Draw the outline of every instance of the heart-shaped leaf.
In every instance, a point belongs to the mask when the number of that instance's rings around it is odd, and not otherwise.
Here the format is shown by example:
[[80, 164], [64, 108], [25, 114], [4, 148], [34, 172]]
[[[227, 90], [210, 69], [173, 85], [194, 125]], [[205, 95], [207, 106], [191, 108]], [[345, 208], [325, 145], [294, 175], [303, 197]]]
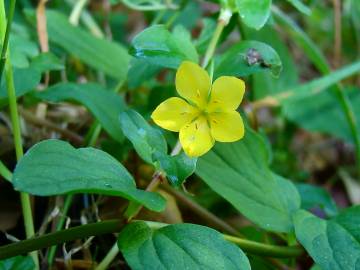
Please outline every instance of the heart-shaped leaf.
[[66, 142], [58, 140], [45, 140], [33, 146], [18, 163], [13, 174], [13, 184], [16, 190], [40, 196], [49, 196], [70, 193], [95, 193], [123, 197], [129, 200], [142, 204], [148, 208], [155, 211], [162, 211], [165, 206], [165, 200], [158, 194], [136, 189], [135, 183], [132, 177], [120, 163], [107, 153], [94, 148], [82, 148], [76, 149]]
[[125, 227], [120, 234], [118, 240], [118, 245], [127, 262], [133, 270], [179, 270], [187, 269], [198, 270], [202, 269], [231, 270], [250, 270], [250, 266], [247, 258], [243, 252], [236, 246], [224, 240], [223, 236], [215, 230], [200, 225], [188, 224], [182, 224], [170, 225], [153, 231], [145, 222], [135, 222]]

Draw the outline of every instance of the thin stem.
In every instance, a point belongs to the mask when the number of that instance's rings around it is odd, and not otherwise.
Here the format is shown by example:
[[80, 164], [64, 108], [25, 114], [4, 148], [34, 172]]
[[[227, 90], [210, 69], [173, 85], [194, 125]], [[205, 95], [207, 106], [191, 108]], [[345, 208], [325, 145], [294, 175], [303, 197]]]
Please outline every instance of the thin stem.
[[108, 253], [98, 266], [94, 269], [97, 270], [104, 270], [108, 269], [108, 267], [115, 258], [117, 255], [119, 251], [118, 246], [116, 241], [115, 243]]
[[3, 164], [4, 163], [0, 161], [0, 175], [6, 180], [10, 182], [12, 181], [12, 174], [10, 170]]
[[[43, 235], [38, 237], [14, 243], [0, 247], [0, 260], [48, 247], [79, 239], [87, 238], [91, 236], [96, 236], [118, 232], [127, 224], [121, 219], [116, 219], [114, 220], [103, 221], [95, 223], [83, 225], [60, 231]], [[224, 235], [224, 239], [238, 245], [244, 251], [253, 254], [271, 257], [286, 258], [297, 257], [303, 255], [303, 249], [299, 246], [282, 246], [270, 245], [244, 239], [229, 235]], [[150, 228], [157, 229], [170, 225], [163, 223], [145, 221]], [[112, 256], [116, 255], [117, 251], [113, 246], [112, 251]]]
[[[58, 222], [56, 227], [56, 231], [60, 231], [63, 227], [65, 223], [68, 211], [71, 205], [73, 199], [73, 195], [70, 194], [65, 197], [65, 200], [63, 208], [61, 212], [61, 214], [59, 222]], [[51, 266], [52, 266], [55, 256], [57, 248], [57, 246], [55, 245], [50, 248], [50, 249], [48, 257], [48, 265]]]
[[0, 259], [4, 259], [26, 253], [31, 251], [38, 250], [78, 239], [83, 239], [92, 236], [96, 236], [111, 233], [118, 232], [124, 227], [125, 223], [120, 219], [111, 220], [78, 226], [52, 233], [47, 234], [37, 237], [18, 242], [13, 243], [5, 246], [0, 247]]
[[232, 15], [231, 11], [227, 9], [223, 10], [221, 10], [220, 13], [216, 28], [214, 32], [206, 52], [202, 63], [202, 67], [205, 68], [207, 67], [214, 54], [216, 46], [218, 42], [222, 32], [224, 28], [228, 23]]
[[259, 255], [268, 257], [285, 258], [300, 257], [305, 251], [299, 246], [279, 246], [260, 243], [241, 238], [228, 235], [224, 235], [224, 239], [238, 245], [244, 251], [255, 255]]
[[[16, 93], [14, 84], [12, 67], [11, 65], [10, 58], [6, 58], [9, 54], [8, 46], [10, 30], [14, 12], [16, 1], [12, 0], [10, 3], [10, 7], [8, 21], [4, 39], [1, 57], [0, 76], [1, 77], [3, 66], [5, 64], [5, 71], [6, 85], [9, 104], [11, 121], [12, 122], [13, 136], [17, 161], [21, 159], [23, 155], [23, 151], [19, 118], [17, 107]], [[26, 235], [27, 238], [30, 238], [35, 235], [31, 205], [30, 196], [26, 193], [21, 192], [20, 195]], [[3, 37], [4, 29], [3, 29], [6, 23], [4, 1], [0, 1], [0, 32], [1, 40]], [[36, 269], [39, 269], [39, 263], [38, 256], [37, 252], [32, 252], [31, 255], [34, 261]]]
[[[9, 11], [8, 15], [7, 24], [6, 24], [5, 17], [5, 12], [4, 3], [1, 4], [1, 10], [2, 8], [1, 14], [2, 18], [1, 25], [2, 25], [0, 30], [1, 34], [1, 42], [3, 38], [2, 47], [2, 49], [0, 59], [0, 84], [1, 82], [2, 75], [5, 65], [6, 59], [8, 52], [8, 48], [9, 40], [11, 29], [14, 13], [16, 2], [16, 0], [11, 0], [13, 1], [10, 1]], [[6, 25], [6, 29], [4, 39], [2, 33], [3, 33], [5, 25]]]

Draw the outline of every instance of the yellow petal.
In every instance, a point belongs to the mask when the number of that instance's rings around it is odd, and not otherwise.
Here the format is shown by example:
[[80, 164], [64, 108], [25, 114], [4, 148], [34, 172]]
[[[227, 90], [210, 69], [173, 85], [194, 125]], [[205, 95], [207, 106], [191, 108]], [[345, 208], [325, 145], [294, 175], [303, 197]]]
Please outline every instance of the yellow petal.
[[207, 72], [195, 63], [187, 61], [183, 61], [176, 73], [176, 88], [180, 96], [197, 105], [198, 107], [203, 108], [206, 106], [211, 85], [211, 81], [209, 76]]
[[209, 113], [209, 120], [211, 129], [211, 133], [213, 137], [216, 141], [225, 142], [232, 142], [236, 141], [240, 139], [244, 136], [244, 125], [241, 117], [239, 113], [235, 111], [231, 112]]
[[154, 111], [151, 116], [155, 123], [161, 127], [168, 130], [178, 132], [186, 124], [190, 122], [199, 115], [199, 110], [189, 104], [185, 100], [175, 97], [173, 97], [166, 100], [159, 105]]
[[208, 112], [225, 111], [232, 111], [237, 109], [241, 102], [245, 91], [245, 84], [242, 80], [235, 77], [229, 76], [222, 76], [215, 80], [212, 87], [209, 104], [208, 103], [207, 110]]
[[205, 117], [201, 116], [197, 118], [197, 119], [181, 128], [179, 136], [181, 144], [186, 154], [191, 157], [197, 157], [203, 155], [211, 149], [215, 142], [211, 135], [209, 126]]

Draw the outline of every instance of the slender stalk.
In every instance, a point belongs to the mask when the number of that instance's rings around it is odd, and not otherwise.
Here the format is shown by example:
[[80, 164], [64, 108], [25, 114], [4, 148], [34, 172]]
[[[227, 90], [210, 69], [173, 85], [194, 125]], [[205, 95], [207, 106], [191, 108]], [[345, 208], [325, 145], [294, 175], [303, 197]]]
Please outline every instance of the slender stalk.
[[[4, 39], [1, 56], [0, 77], [2, 73], [3, 68], [5, 68], [6, 85], [8, 97], [13, 133], [13, 137], [15, 146], [16, 157], [18, 161], [23, 157], [23, 151], [19, 118], [17, 107], [16, 93], [14, 84], [12, 68], [10, 60], [7, 56], [9, 55], [8, 45], [11, 26], [12, 21], [15, 8], [16, 0], [11, 0], [10, 5], [9, 14], [7, 22], [7, 26]], [[30, 238], [35, 235], [32, 213], [30, 197], [27, 193], [22, 193], [21, 191], [20, 195], [26, 235], [27, 238]], [[0, 31], [1, 39], [3, 38], [4, 28], [6, 23], [4, 1], [0, 1]], [[34, 261], [36, 269], [39, 269], [39, 263], [38, 256], [37, 252], [32, 252], [31, 255]]]
[[[11, 244], [0, 247], [0, 260], [48, 247], [79, 239], [87, 238], [91, 236], [96, 236], [118, 232], [127, 224], [121, 219], [115, 219], [113, 220], [103, 221], [95, 223], [83, 225], [60, 231], [43, 235], [35, 238], [29, 239]], [[229, 235], [224, 235], [224, 239], [236, 244], [246, 252], [253, 254], [261, 255], [270, 257], [287, 258], [297, 257], [303, 255], [303, 249], [299, 246], [290, 246], [290, 247], [265, 244]], [[149, 227], [155, 230], [170, 225], [163, 223], [145, 221]], [[112, 256], [116, 255], [117, 251], [115, 247], [112, 247]], [[110, 254], [107, 258], [107, 261], [110, 261]], [[99, 268], [104, 270], [109, 265], [108, 263], [105, 268]]]
[[[73, 198], [73, 194], [72, 196], [71, 194], [66, 196], [63, 208], [61, 212], [61, 214], [59, 222], [58, 222], [56, 227], [56, 231], [60, 231], [63, 227], [65, 223], [68, 211], [71, 205]], [[55, 256], [57, 248], [57, 246], [55, 245], [51, 247], [48, 256], [48, 264], [50, 267], [53, 263]]]
[[205, 68], [207, 67], [214, 54], [216, 46], [218, 42], [222, 32], [224, 28], [229, 22], [230, 19], [232, 15], [231, 11], [227, 9], [225, 9], [220, 11], [220, 13], [217, 25], [204, 57], [202, 64], [202, 67]]
[[98, 266], [94, 269], [97, 270], [106, 270], [111, 263], [115, 258], [117, 255], [119, 251], [118, 246], [116, 241], [115, 243], [108, 253]]
[[260, 243], [241, 238], [228, 235], [224, 235], [225, 240], [226, 240], [238, 245], [244, 251], [255, 255], [259, 255], [268, 257], [285, 258], [300, 257], [305, 251], [299, 246], [279, 246]]
[[[0, 82], [1, 84], [2, 75], [5, 65], [6, 59], [8, 52], [8, 47], [11, 28], [16, 2], [16, 0], [12, 0], [11, 2], [10, 0], [9, 12], [8, 14], [7, 25], [5, 19], [5, 10], [3, 1], [2, 0], [1, 7], [2, 11], [0, 11], [1, 12], [0, 16], [2, 16], [1, 27], [0, 31], [1, 33], [1, 41], [3, 40], [2, 44], [2, 48], [0, 58]], [[3, 36], [3, 32], [5, 27], [6, 24], [6, 28], [4, 38]]]
[[12, 174], [10, 170], [3, 164], [4, 163], [0, 161], [0, 175], [6, 180], [10, 182], [12, 181]]

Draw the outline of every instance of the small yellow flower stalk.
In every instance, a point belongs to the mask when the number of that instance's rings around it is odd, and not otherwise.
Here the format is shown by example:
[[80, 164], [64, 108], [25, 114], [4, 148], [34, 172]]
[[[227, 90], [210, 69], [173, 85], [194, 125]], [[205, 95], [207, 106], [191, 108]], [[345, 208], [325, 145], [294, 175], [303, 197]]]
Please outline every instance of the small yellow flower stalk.
[[240, 114], [236, 111], [242, 100], [245, 90], [245, 84], [242, 80], [232, 76], [223, 76], [216, 79], [212, 85], [208, 72], [193, 62], [184, 61], [177, 70], [175, 83], [177, 91], [182, 98], [174, 97], [167, 99], [158, 106], [152, 114], [152, 118], [156, 124], [165, 129], [179, 133], [180, 142], [186, 154], [191, 157], [197, 157], [203, 155], [213, 147], [216, 141], [223, 142], [233, 142], [241, 139], [244, 135], [244, 125]]

